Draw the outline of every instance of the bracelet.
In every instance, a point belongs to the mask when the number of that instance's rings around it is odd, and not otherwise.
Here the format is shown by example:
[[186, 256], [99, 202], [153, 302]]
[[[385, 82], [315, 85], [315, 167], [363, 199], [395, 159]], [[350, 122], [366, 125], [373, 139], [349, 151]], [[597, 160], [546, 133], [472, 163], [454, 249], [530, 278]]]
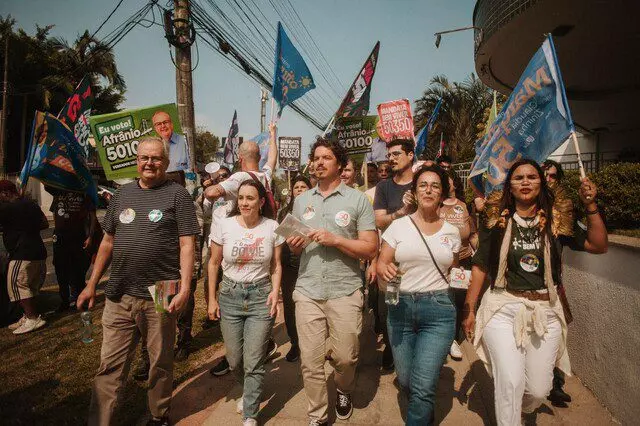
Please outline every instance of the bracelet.
[[598, 214], [599, 212], [599, 210], [597, 206], [596, 207], [593, 211], [586, 210], [585, 208], [585, 211], [586, 215], [591, 215]]

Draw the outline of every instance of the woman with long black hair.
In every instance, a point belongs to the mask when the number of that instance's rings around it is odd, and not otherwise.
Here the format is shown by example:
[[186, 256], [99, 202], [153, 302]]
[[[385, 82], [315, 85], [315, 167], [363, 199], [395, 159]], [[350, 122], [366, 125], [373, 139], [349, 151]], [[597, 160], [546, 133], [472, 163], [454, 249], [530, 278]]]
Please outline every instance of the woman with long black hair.
[[[472, 340], [479, 356], [491, 370], [495, 386], [495, 408], [498, 425], [521, 425], [521, 413], [532, 413], [544, 401], [552, 386], [553, 370], [555, 365], [570, 375], [570, 366], [566, 346], [567, 329], [561, 294], [556, 289], [561, 283], [561, 251], [563, 246], [592, 253], [604, 253], [607, 249], [607, 232], [595, 202], [596, 186], [587, 178], [583, 178], [579, 193], [586, 212], [586, 233], [573, 220], [571, 204], [558, 193], [554, 194], [547, 185], [542, 169], [535, 161], [521, 160], [512, 165], [508, 173], [501, 196], [491, 196], [487, 199], [478, 252], [473, 257], [472, 278], [465, 302], [463, 327], [468, 338]], [[487, 274], [492, 278], [491, 287], [484, 295], [476, 315], [475, 310], [476, 304]]]

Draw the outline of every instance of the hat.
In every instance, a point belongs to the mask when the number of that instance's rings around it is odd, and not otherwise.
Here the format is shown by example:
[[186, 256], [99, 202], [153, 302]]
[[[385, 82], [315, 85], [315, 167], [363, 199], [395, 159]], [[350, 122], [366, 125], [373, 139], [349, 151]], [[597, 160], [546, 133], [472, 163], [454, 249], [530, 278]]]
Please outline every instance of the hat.
[[18, 193], [16, 186], [14, 183], [10, 181], [5, 179], [6, 180], [0, 180], [0, 192]]

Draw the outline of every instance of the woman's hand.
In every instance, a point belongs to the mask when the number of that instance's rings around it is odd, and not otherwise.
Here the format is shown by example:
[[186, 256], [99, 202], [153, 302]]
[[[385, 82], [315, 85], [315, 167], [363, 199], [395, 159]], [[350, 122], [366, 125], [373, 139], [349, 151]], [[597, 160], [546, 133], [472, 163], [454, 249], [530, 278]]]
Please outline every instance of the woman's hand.
[[267, 298], [266, 305], [270, 307], [270, 316], [274, 317], [277, 316], [277, 315], [279, 311], [279, 307], [278, 303], [279, 297], [278, 290], [277, 292], [274, 288], [269, 294]]
[[366, 270], [366, 282], [369, 284], [373, 283], [376, 280], [377, 276], [377, 262], [375, 258], [374, 258], [369, 265]]
[[396, 276], [398, 272], [398, 267], [392, 262], [390, 262], [385, 265], [379, 263], [377, 271], [378, 271], [378, 276], [382, 278], [384, 281], [388, 282], [392, 280]]
[[462, 324], [463, 330], [468, 341], [473, 342], [475, 335], [475, 324], [476, 320], [474, 311], [468, 310], [463, 310], [463, 319]]
[[210, 320], [215, 320], [220, 319], [220, 308], [217, 300], [215, 297], [211, 297], [209, 301], [208, 310], [208, 316]]
[[595, 202], [595, 198], [597, 193], [597, 189], [594, 183], [587, 177], [581, 179], [581, 185], [579, 191], [579, 196], [582, 202], [585, 207]]

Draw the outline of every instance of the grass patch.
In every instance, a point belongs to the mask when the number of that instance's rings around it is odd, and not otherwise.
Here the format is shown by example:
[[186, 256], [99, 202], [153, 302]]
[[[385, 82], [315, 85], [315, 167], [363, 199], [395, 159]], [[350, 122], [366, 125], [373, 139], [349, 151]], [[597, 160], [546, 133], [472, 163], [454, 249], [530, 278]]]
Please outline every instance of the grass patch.
[[613, 234], [637, 238], [640, 238], [640, 229], [617, 229], [610, 232]]
[[[82, 344], [79, 333], [81, 322], [77, 311], [69, 311], [61, 314], [53, 312], [59, 302], [57, 285], [44, 288], [37, 300], [41, 312], [46, 312], [47, 326], [41, 330], [21, 336], [15, 336], [7, 328], [0, 330], [0, 351], [3, 361], [0, 365], [0, 376], [2, 380], [0, 391], [0, 403], [1, 423], [7, 425], [24, 425], [43, 424], [70, 425], [85, 424], [91, 396], [91, 384], [99, 365], [102, 339], [101, 320], [104, 303], [104, 298], [99, 291], [99, 302], [93, 310], [95, 328], [94, 341], [90, 344]], [[206, 313], [203, 291], [203, 280], [198, 285], [192, 332], [194, 336], [192, 353], [188, 360], [174, 365], [174, 388], [186, 380], [212, 358], [218, 348], [221, 337], [219, 327], [202, 331], [202, 321]], [[143, 422], [148, 414], [146, 391], [146, 382], [139, 383], [129, 377], [124, 387], [123, 399], [118, 408], [116, 425], [131, 425]], [[138, 358], [137, 353], [131, 368], [136, 366]]]

